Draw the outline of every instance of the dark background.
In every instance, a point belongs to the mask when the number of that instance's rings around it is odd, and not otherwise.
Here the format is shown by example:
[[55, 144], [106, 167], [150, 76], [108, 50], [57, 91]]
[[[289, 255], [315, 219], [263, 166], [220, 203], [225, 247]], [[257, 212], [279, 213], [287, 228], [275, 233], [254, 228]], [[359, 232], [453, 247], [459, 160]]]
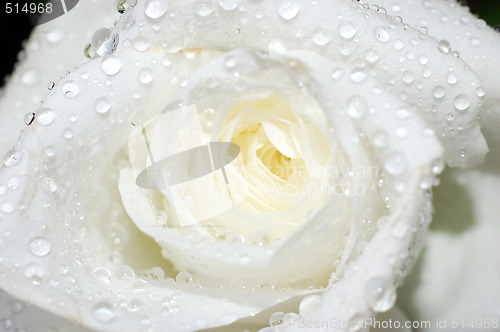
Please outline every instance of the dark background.
[[[11, 73], [16, 62], [18, 53], [22, 48], [21, 43], [28, 38], [30, 32], [33, 27], [37, 17], [36, 15], [28, 14], [22, 12], [17, 14], [13, 13], [9, 14], [5, 14], [5, 4], [9, 2], [22, 4], [26, 3], [34, 3], [47, 2], [44, 0], [0, 0], [0, 37], [2, 48], [0, 51], [0, 86], [3, 86], [5, 76]], [[477, 14], [490, 25], [493, 26], [500, 24], [500, 0], [469, 0], [458, 2], [465, 3], [470, 7], [472, 12]]]

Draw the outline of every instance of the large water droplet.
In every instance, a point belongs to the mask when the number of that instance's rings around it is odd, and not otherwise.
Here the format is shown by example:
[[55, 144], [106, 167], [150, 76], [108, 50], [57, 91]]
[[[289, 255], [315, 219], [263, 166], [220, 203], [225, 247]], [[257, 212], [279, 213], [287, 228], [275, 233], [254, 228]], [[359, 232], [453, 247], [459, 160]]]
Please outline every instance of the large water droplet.
[[50, 109], [46, 108], [44, 108], [38, 111], [38, 113], [37, 120], [40, 125], [48, 125], [52, 123], [54, 121], [55, 117], [55, 112]]
[[449, 41], [445, 40], [440, 40], [438, 43], [438, 49], [441, 53], [448, 54], [451, 50], [451, 45]]
[[482, 98], [485, 96], [485, 91], [483, 87], [481, 86], [480, 86], [476, 88], [475, 92], [477, 97]]
[[100, 56], [103, 56], [107, 54], [113, 53], [116, 49], [119, 41], [119, 37], [117, 33], [112, 34], [112, 28], [101, 28], [96, 31], [91, 38], [91, 42], [90, 44], [93, 51]]
[[403, 77], [402, 78], [403, 82], [404, 82], [408, 84], [412, 83], [414, 81], [414, 77], [412, 73], [413, 72], [408, 71], [404, 71], [403, 73]]
[[272, 314], [269, 320], [269, 323], [271, 327], [275, 327], [283, 325], [285, 316], [285, 313], [281, 312], [276, 312]]
[[380, 41], [385, 43], [389, 41], [392, 38], [388, 29], [382, 26], [379, 26], [374, 29], [374, 32], [376, 39]]
[[367, 51], [365, 55], [365, 59], [370, 63], [374, 63], [379, 60], [379, 55], [376, 50], [371, 49]]
[[79, 95], [80, 89], [77, 83], [73, 81], [70, 80], [65, 82], [62, 87], [62, 91], [66, 97], [73, 98]]
[[112, 55], [108, 55], [103, 58], [101, 64], [101, 68], [105, 74], [106, 74], [110, 76], [117, 74], [120, 70], [121, 68], [121, 64], [118, 58]]
[[50, 253], [51, 247], [51, 243], [44, 237], [36, 237], [30, 241], [30, 249], [33, 254], [40, 257], [45, 256]]
[[283, 19], [290, 20], [296, 17], [299, 11], [300, 7], [299, 2], [296, 0], [281, 0], [279, 4], [278, 5], [278, 13]]
[[338, 80], [342, 78], [344, 74], [344, 73], [343, 69], [339, 68], [334, 68], [331, 73], [331, 78], [334, 80]]
[[455, 108], [460, 111], [464, 111], [468, 109], [470, 106], [470, 102], [466, 95], [462, 94], [459, 94], [455, 99], [454, 104]]
[[338, 27], [338, 32], [340, 36], [346, 39], [347, 39], [353, 38], [357, 31], [355, 26], [352, 22], [348, 21], [344, 21], [340, 23]]
[[366, 73], [361, 69], [355, 69], [351, 72], [350, 77], [351, 81], [355, 83], [359, 83], [363, 82], [366, 78]]
[[108, 112], [109, 111], [111, 107], [111, 103], [109, 99], [106, 97], [102, 97], [98, 99], [97, 99], [94, 105], [94, 108], [96, 112], [100, 114], [104, 114]]
[[453, 72], [449, 72], [447, 75], [446, 79], [448, 84], [452, 85], [456, 84], [458, 80], [457, 75]]
[[7, 152], [4, 158], [4, 164], [6, 167], [10, 167], [14, 166], [19, 163], [20, 159], [21, 161], [22, 154], [19, 150], [18, 152], [15, 148], [13, 148], [8, 151]]
[[104, 323], [108, 323], [112, 322], [115, 318], [115, 313], [111, 304], [107, 302], [98, 302], [92, 309], [92, 316], [98, 321]]
[[159, 18], [165, 14], [167, 12], [168, 8], [168, 1], [166, 0], [146, 0], [144, 6], [144, 10], [146, 15], [151, 18], [155, 19]]
[[407, 168], [407, 159], [405, 155], [401, 153], [397, 152], [390, 154], [386, 159], [384, 163], [384, 167], [386, 171], [390, 174], [395, 175], [400, 175], [406, 172]]
[[365, 302], [376, 312], [384, 312], [390, 309], [394, 304], [396, 299], [396, 295], [395, 288], [392, 284], [385, 279], [380, 277], [376, 277], [371, 279], [366, 283], [365, 288]]

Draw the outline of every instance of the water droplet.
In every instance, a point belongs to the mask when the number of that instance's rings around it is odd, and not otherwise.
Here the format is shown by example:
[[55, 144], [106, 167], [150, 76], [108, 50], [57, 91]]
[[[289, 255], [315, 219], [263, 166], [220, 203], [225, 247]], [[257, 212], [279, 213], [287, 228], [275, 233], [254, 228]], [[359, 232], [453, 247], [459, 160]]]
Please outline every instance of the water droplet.
[[395, 41], [394, 42], [393, 46], [395, 50], [402, 50], [404, 47], [404, 42], [402, 40], [398, 39]]
[[379, 56], [378, 52], [372, 49], [371, 49], [366, 52], [365, 57], [366, 61], [367, 61], [370, 63], [374, 63], [379, 60]]
[[422, 54], [422, 56], [421, 54], [418, 58], [418, 62], [422, 65], [426, 65], [428, 63], [428, 59], [427, 56]]
[[73, 129], [67, 128], [63, 130], [62, 134], [64, 138], [68, 140], [72, 139], [74, 135], [72, 130]]
[[138, 51], [141, 52], [143, 52], [149, 49], [150, 45], [148, 41], [142, 37], [138, 37], [134, 39], [133, 44], [134, 48]]
[[451, 50], [451, 45], [449, 41], [445, 40], [440, 40], [438, 43], [438, 49], [441, 53], [448, 54]]
[[391, 37], [390, 33], [388, 29], [382, 26], [379, 26], [374, 29], [374, 33], [377, 40], [384, 43], [388, 42], [391, 38]]
[[351, 72], [350, 77], [351, 81], [355, 83], [359, 83], [363, 82], [366, 78], [366, 73], [361, 69], [355, 69]]
[[476, 47], [481, 45], [481, 41], [476, 37], [472, 37], [474, 38], [471, 38], [470, 42], [472, 46]]
[[35, 118], [36, 114], [32, 112], [25, 114], [24, 119], [24, 123], [28, 126], [32, 124]]
[[116, 74], [120, 71], [121, 67], [121, 64], [118, 58], [112, 55], [109, 55], [102, 58], [101, 67], [102, 70], [106, 75], [111, 76]]
[[224, 10], [229, 11], [236, 9], [239, 3], [239, 0], [218, 0], [218, 3], [220, 7]]
[[107, 302], [98, 302], [92, 309], [92, 316], [98, 321], [104, 323], [108, 323], [112, 322], [115, 318], [115, 313], [111, 304]]
[[205, 17], [209, 15], [213, 12], [212, 2], [210, 1], [204, 0], [200, 0], [195, 3], [195, 8], [194, 6], [195, 12], [196, 14], [202, 17]]
[[137, 299], [130, 299], [127, 305], [128, 311], [133, 312], [135, 312], [139, 311], [144, 307], [144, 303], [141, 301]]
[[405, 155], [401, 153], [397, 152], [390, 154], [386, 159], [384, 163], [384, 167], [386, 171], [390, 174], [395, 175], [400, 175], [405, 173], [407, 169], [407, 159]]
[[101, 28], [96, 31], [91, 38], [91, 41], [90, 45], [93, 51], [100, 56], [104, 56], [104, 55], [112, 53], [116, 50], [119, 40], [119, 35], [116, 33], [112, 34], [112, 28]]
[[13, 148], [8, 151], [7, 152], [4, 159], [4, 164], [6, 167], [10, 167], [14, 166], [21, 160], [22, 154], [20, 151], [16, 151], [15, 148]]
[[402, 78], [403, 82], [407, 83], [408, 84], [412, 83], [414, 81], [414, 77], [412, 73], [409, 71], [405, 71], [403, 72], [403, 76]]
[[454, 104], [455, 108], [460, 111], [464, 111], [468, 109], [470, 106], [470, 102], [466, 95], [462, 94], [459, 94], [455, 99]]
[[33, 285], [40, 285], [45, 275], [45, 271], [42, 267], [37, 264], [32, 263], [32, 264], [27, 265], [23, 270], [24, 275], [32, 280]]
[[458, 80], [457, 75], [453, 72], [449, 72], [447, 75], [446, 79], [448, 84], [452, 85], [456, 84]]
[[347, 39], [351, 39], [356, 33], [357, 32], [356, 27], [352, 22], [348, 21], [344, 21], [340, 23], [338, 27], [338, 32], [341, 37]]
[[179, 283], [188, 283], [192, 281], [192, 277], [190, 273], [187, 271], [181, 271], [177, 274], [176, 278], [176, 282]]
[[365, 302], [376, 312], [384, 312], [390, 309], [394, 305], [396, 298], [396, 294], [395, 287], [389, 282], [385, 279], [380, 277], [376, 277], [367, 281], [365, 288]]
[[44, 109], [38, 110], [39, 114], [37, 117], [38, 120], [36, 121], [41, 125], [48, 125], [52, 123], [54, 121], [55, 117], [55, 112], [47, 108], [42, 108]]
[[334, 80], [338, 80], [342, 78], [344, 73], [343, 69], [339, 68], [334, 68], [331, 73], [331, 78]]
[[151, 69], [149, 68], [144, 68], [140, 70], [138, 74], [138, 79], [141, 83], [146, 84], [147, 84], [153, 81], [153, 73]]
[[3, 202], [0, 206], [0, 211], [5, 214], [9, 214], [15, 211], [15, 205], [13, 203], [6, 201], [8, 202]]
[[347, 113], [350, 117], [355, 118], [361, 118], [366, 114], [368, 107], [367, 103], [366, 102], [361, 96], [355, 95], [354, 95], [347, 100]]
[[104, 114], [108, 112], [109, 111], [111, 107], [111, 103], [109, 99], [106, 97], [102, 97], [98, 99], [97, 99], [94, 105], [94, 108], [96, 112], [100, 114]]
[[485, 96], [485, 91], [483, 87], [480, 86], [476, 88], [475, 92], [477, 97], [482, 98]]
[[399, 108], [396, 112], [396, 117], [401, 120], [404, 120], [409, 118], [411, 114], [410, 111], [405, 108]]
[[435, 98], [438, 99], [442, 98], [446, 94], [446, 90], [443, 86], [439, 85], [433, 88], [432, 93]]
[[52, 90], [55, 86], [55, 83], [53, 82], [49, 82], [47, 85], [48, 90]]
[[45, 256], [50, 253], [51, 247], [51, 243], [44, 237], [36, 237], [30, 241], [30, 249], [33, 254], [40, 257]]
[[62, 87], [62, 91], [66, 97], [73, 98], [79, 95], [80, 89], [77, 83], [73, 81], [70, 80], [65, 82]]
[[272, 314], [269, 320], [269, 323], [271, 327], [275, 327], [283, 325], [285, 316], [285, 313], [281, 312], [276, 312]]
[[312, 38], [313, 41], [316, 45], [321, 46], [328, 44], [331, 38], [329, 31], [323, 28], [318, 28], [320, 29], [316, 29]]
[[153, 19], [155, 19], [159, 18], [165, 14], [167, 12], [168, 8], [168, 1], [166, 0], [146, 0], [144, 6], [144, 11], [147, 16]]
[[299, 11], [300, 7], [299, 2], [296, 0], [281, 0], [279, 4], [278, 5], [278, 13], [283, 19], [290, 20], [296, 17]]

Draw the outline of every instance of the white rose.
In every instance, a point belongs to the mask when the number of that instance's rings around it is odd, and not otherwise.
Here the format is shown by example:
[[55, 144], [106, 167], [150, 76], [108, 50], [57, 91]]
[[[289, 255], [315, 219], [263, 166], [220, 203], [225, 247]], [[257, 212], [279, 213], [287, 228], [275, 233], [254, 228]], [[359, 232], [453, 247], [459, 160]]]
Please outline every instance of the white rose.
[[[278, 330], [314, 329], [322, 322], [329, 322], [327, 330], [348, 330], [351, 321], [363, 321], [393, 307], [396, 291], [423, 244], [430, 220], [431, 188], [445, 163], [463, 167], [480, 163], [487, 149], [476, 118], [482, 105], [492, 110], [499, 104], [494, 89], [496, 80], [473, 54], [462, 53], [484, 79], [484, 87], [456, 53], [463, 41], [436, 39], [414, 28], [393, 17], [405, 7], [387, 6], [389, 16], [351, 0], [307, 4], [288, 0], [268, 2], [218, 1], [148, 1], [128, 1], [130, 6], [111, 33], [121, 44], [93, 45], [100, 54], [63, 77], [48, 94], [13, 150], [9, 151], [1, 173], [1, 287], [11, 295], [87, 327], [100, 330], [194, 330], [229, 325], [227, 329], [260, 328], [270, 324]], [[137, 176], [159, 161], [208, 141], [233, 143], [242, 150], [235, 161], [203, 178], [167, 188], [153, 176], [154, 189], [137, 187]], [[29, 90], [16, 89], [16, 80], [39, 89], [37, 82], [22, 80], [23, 73], [40, 70], [36, 61], [29, 57], [9, 86], [2, 101], [4, 123], [16, 123], [4, 109]], [[465, 17], [463, 34], [472, 39], [470, 29], [484, 33], [498, 47], [498, 36], [451, 2], [449, 16]], [[432, 29], [441, 32], [426, 13], [439, 14], [440, 1], [428, 2], [409, 10], [427, 18]], [[10, 324], [37, 311], [11, 302]], [[80, 15], [94, 7], [82, 4], [69, 14]], [[33, 50], [39, 37], [35, 35], [27, 48]], [[429, 313], [422, 309], [412, 316], [423, 317]], [[416, 308], [412, 301], [401, 304], [407, 308]], [[19, 130], [14, 124], [1, 130]], [[15, 141], [16, 133], [5, 137]], [[69, 324], [60, 320], [48, 324]], [[189, 109], [193, 104], [200, 114]]]

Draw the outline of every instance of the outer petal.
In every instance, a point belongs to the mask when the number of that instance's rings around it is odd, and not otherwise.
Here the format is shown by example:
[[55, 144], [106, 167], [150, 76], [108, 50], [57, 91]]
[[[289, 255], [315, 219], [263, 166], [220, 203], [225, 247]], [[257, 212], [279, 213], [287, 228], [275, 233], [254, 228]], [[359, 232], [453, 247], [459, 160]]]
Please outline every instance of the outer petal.
[[[390, 0], [382, 0], [372, 1], [363, 1], [369, 4], [375, 4], [385, 8], [390, 15], [400, 15], [405, 23], [427, 28], [430, 35], [438, 39], [448, 40], [451, 44], [453, 50], [458, 51], [460, 55], [481, 79], [486, 94], [484, 98], [485, 115], [495, 112], [500, 112], [500, 74], [500, 33], [487, 26], [485, 22], [470, 13], [468, 8], [460, 5], [456, 1], [438, 0], [416, 1], [405, 1], [404, 4]], [[457, 82], [451, 84], [460, 84], [461, 80], [451, 76], [448, 82]], [[483, 125], [489, 126], [488, 115]]]
[[7, 84], [3, 89], [3, 94], [0, 100], [0, 156], [4, 156], [7, 151], [15, 145], [20, 135], [20, 131], [25, 129], [24, 116], [40, 107], [43, 99], [48, 93], [48, 82], [55, 82], [67, 72], [82, 64], [87, 59], [84, 55], [84, 46], [89, 43], [92, 35], [98, 28], [112, 26], [114, 20], [118, 19], [119, 15], [116, 9], [117, 2], [113, 0], [81, 0], [75, 8], [66, 14], [52, 21], [35, 28], [25, 46], [25, 50], [21, 52], [20, 60]]

